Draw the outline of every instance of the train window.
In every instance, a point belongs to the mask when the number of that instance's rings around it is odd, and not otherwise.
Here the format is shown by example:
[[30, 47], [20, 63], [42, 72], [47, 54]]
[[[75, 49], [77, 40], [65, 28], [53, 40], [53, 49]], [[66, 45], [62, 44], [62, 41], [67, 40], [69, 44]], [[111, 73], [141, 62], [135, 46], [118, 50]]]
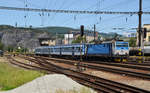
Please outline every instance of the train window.
[[116, 45], [116, 47], [128, 47], [128, 45], [126, 44], [122, 44], [124, 45]]
[[80, 47], [75, 47], [74, 50], [76, 52], [80, 51]]
[[54, 49], [50, 48], [50, 52], [53, 52], [53, 50]]
[[35, 51], [40, 52], [40, 50], [38, 49]]
[[80, 51], [80, 47], [79, 46], [78, 51]]
[[72, 52], [72, 47], [69, 47], [69, 52]]
[[64, 52], [66, 52], [66, 48], [63, 48]]

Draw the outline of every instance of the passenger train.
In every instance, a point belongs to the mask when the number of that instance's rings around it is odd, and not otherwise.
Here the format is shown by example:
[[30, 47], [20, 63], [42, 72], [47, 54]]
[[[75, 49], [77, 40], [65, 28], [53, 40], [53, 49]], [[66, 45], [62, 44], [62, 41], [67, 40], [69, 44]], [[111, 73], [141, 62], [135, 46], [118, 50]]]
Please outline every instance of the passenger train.
[[45, 46], [39, 47], [35, 49], [35, 54], [37, 55], [41, 55], [58, 56], [70, 56], [75, 58], [76, 57], [80, 57], [82, 55], [83, 58], [96, 57], [101, 57], [114, 58], [112, 59], [117, 58], [127, 58], [129, 55], [129, 46], [128, 42], [120, 41], [115, 41], [113, 42], [105, 42], [98, 44], [79, 44], [63, 45], [49, 46]]

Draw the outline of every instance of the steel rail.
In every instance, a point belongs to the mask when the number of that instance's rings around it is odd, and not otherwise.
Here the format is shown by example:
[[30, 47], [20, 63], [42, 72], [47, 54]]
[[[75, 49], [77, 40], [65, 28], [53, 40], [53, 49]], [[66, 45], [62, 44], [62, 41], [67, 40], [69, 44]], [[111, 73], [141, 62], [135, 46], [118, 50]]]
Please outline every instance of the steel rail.
[[[108, 82], [111, 86], [119, 88], [118, 87], [120, 88], [122, 86], [123, 89], [127, 89], [133, 92], [139, 92], [139, 89], [138, 91], [139, 88], [137, 88], [130, 86], [122, 84], [112, 81], [111, 82], [110, 84], [110, 80], [101, 79], [99, 78], [101, 77], [91, 76], [92, 75], [88, 76], [90, 75], [86, 76], [88, 75], [84, 73], [80, 73], [80, 75], [80, 76], [84, 74], [86, 75], [82, 77], [86, 78], [89, 77], [91, 77], [87, 79], [94, 78], [95, 82], [99, 83], [97, 82], [102, 83], [104, 83], [103, 84], [107, 82], [108, 85]], [[48, 62], [47, 63], [45, 59], [42, 59], [41, 61], [43, 65], [43, 63], [46, 65], [50, 65], [50, 67], [55, 67], [60, 69], [64, 71], [65, 69], [65, 73], [67, 71], [70, 71], [70, 69], [63, 68], [55, 65]], [[79, 72], [73, 71], [73, 70], [71, 71], [79, 74]], [[39, 58], [34, 59], [37, 60], [41, 60]], [[123, 92], [122, 88], [121, 90], [117, 90], [121, 92], [122, 90]], [[141, 88], [140, 91], [141, 92], [142, 92]], [[116, 83], [118, 84], [113, 84]], [[103, 82], [101, 81], [103, 80]], [[146, 92], [148, 92], [147, 90]], [[113, 82], [113, 83], [112, 84], [112, 82]]]
[[[62, 72], [62, 68], [60, 71], [60, 69], [51, 67], [51, 69], [49, 68], [44, 68], [46, 67], [42, 68], [44, 67], [40, 68], [42, 67], [36, 67], [37, 68], [42, 70], [49, 71], [57, 73], [64, 74], [72, 78], [78, 79], [79, 81], [78, 82], [84, 85], [92, 88], [99, 92], [110, 93], [110, 92], [113, 93], [118, 93], [116, 92], [120, 93], [119, 92], [111, 89], [108, 89], [104, 87], [100, 87], [100, 85], [89, 80], [90, 79], [86, 79], [83, 77], [77, 76], [73, 74], [64, 72]], [[36, 66], [34, 66], [27, 64], [23, 63], [13, 59], [13, 61], [16, 61], [14, 62], [16, 63], [12, 62], [11, 63], [20, 67], [27, 68], [28, 69], [32, 69], [30, 68], [22, 66], [23, 65], [32, 66], [30, 67], [34, 67]]]
[[[106, 84], [107, 81], [107, 84], [109, 84], [110, 86], [117, 87], [117, 88], [121, 88], [121, 90], [119, 90], [120, 92], [124, 90], [125, 91], [125, 90], [128, 90], [129, 91], [129, 90], [133, 92], [134, 91], [134, 92], [139, 92], [139, 91], [137, 91], [139, 89], [131, 86], [132, 86], [124, 85], [125, 84], [117, 83], [118, 82], [110, 81], [110, 80], [107, 80], [96, 76], [92, 76], [93, 75], [85, 74], [85, 73], [78, 72], [71, 69], [63, 68], [63, 67], [58, 66], [48, 62], [45, 59], [42, 59], [43, 63], [46, 62], [46, 64], [55, 67], [65, 70], [65, 71], [70, 71], [71, 70], [72, 72], [74, 72], [74, 73], [78, 73], [80, 76], [85, 75], [83, 76], [85, 79], [86, 77], [94, 78], [95, 82], [103, 83], [103, 84]], [[102, 80], [104, 81], [102, 82]], [[110, 82], [112, 82], [110, 83]], [[124, 90], [125, 89], [125, 90]]]
[[[88, 65], [90, 64], [85, 64], [83, 61], [81, 66], [80, 64], [79, 66], [88, 68], [96, 70], [101, 70], [109, 72], [112, 72], [118, 74], [122, 74], [134, 77], [137, 77], [150, 80], [150, 75], [148, 74], [137, 72], [125, 70], [117, 69], [115, 68], [105, 67], [98, 65], [100, 66], [90, 65], [92, 64]], [[71, 62], [70, 60], [66, 61], [68, 60], [59, 60], [55, 59], [51, 58], [53, 59], [49, 58], [45, 58], [48, 60], [51, 60], [64, 63], [71, 65], [74, 65], [75, 63], [76, 62]], [[78, 61], [76, 61], [77, 64]], [[38, 58], [37, 56], [36, 58]]]

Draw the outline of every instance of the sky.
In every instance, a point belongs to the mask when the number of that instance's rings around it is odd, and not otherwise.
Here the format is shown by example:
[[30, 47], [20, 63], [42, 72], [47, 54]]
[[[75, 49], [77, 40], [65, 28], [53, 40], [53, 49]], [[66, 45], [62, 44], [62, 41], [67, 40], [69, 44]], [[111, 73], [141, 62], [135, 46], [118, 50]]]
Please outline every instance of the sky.
[[[62, 26], [76, 28], [80, 28], [80, 25], [84, 25], [86, 30], [87, 29], [92, 30], [95, 23], [96, 25], [96, 31], [108, 33], [106, 32], [113, 32], [122, 33], [130, 31], [134, 31], [130, 28], [137, 28], [138, 26], [138, 15], [119, 15], [93, 14], [74, 14], [54, 13], [48, 13], [20, 11], [0, 10], [0, 25], [4, 24], [8, 25], [12, 25], [15, 26], [16, 22], [19, 27], [29, 27], [31, 24], [33, 27], [37, 27], [58, 26]], [[139, 0], [1, 0], [0, 2], [0, 6], [14, 7], [18, 7], [22, 8], [26, 7], [28, 8], [49, 9], [70, 10], [74, 10], [101, 11], [127, 11], [135, 12], [139, 10]], [[143, 11], [146, 12], [150, 12], [150, 0], [143, 0]], [[150, 15], [143, 15], [142, 22], [142, 24], [150, 24]], [[125, 28], [122, 30], [115, 30], [112, 28]]]

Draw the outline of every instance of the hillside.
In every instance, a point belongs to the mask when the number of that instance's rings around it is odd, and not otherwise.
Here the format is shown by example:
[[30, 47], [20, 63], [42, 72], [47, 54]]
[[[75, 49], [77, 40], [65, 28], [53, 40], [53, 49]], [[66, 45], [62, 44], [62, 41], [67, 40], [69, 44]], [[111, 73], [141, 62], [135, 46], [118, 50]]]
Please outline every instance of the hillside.
[[1, 42], [5, 47], [3, 48], [11, 48], [9, 47], [14, 48], [21, 47], [26, 48], [30, 50], [34, 49], [36, 47], [40, 46], [38, 38], [46, 38], [44, 37], [50, 38], [52, 35], [51, 34], [46, 32], [47, 31], [41, 31], [37, 29], [29, 28], [25, 28], [17, 27], [17, 28], [12, 26], [6, 25], [1, 25], [0, 28], [0, 38]]
[[[46, 32], [52, 35], [53, 36], [57, 34], [55, 33], [60, 34], [65, 34], [72, 30], [75, 31], [79, 31], [79, 29], [76, 29], [68, 27], [61, 27], [57, 26], [49, 27], [44, 27], [30, 28], [18, 27], [16, 28], [12, 26], [8, 25], [0, 25], [0, 31], [1, 31], [5, 29], [6, 30], [7, 29], [11, 29], [11, 30], [15, 29], [24, 30], [29, 30], [33, 32], [40, 33]], [[100, 33], [98, 34], [105, 38], [111, 38], [115, 36], [117, 34], [115, 33], [112, 32], [108, 33]], [[120, 37], [123, 36], [118, 34], [119, 38]], [[85, 30], [88, 31], [90, 30]]]
[[55, 33], [59, 34], [63, 34], [67, 33], [72, 30], [77, 30], [72, 28], [66, 27], [44, 27], [42, 28], [34, 28], [42, 31], [44, 31], [48, 32], [52, 34], [57, 34]]

